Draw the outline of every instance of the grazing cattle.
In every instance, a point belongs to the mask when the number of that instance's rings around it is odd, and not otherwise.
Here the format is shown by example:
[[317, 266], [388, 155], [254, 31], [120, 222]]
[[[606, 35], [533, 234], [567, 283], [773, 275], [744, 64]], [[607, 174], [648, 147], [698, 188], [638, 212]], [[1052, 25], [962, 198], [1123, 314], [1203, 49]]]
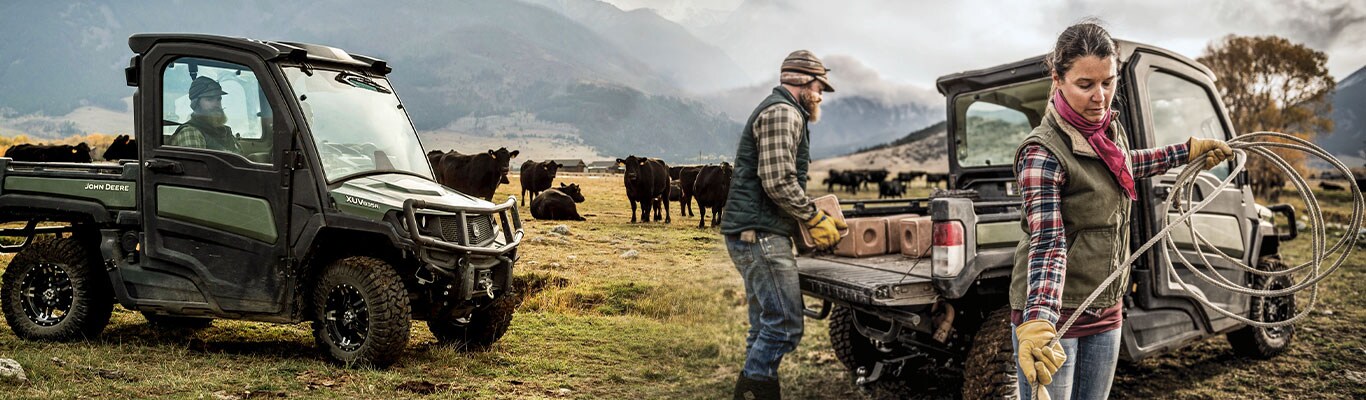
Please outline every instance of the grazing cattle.
[[577, 212], [576, 203], [581, 203], [585, 200], [578, 185], [574, 183], [566, 186], [562, 181], [559, 188], [549, 188], [531, 201], [531, 213], [534, 218], [540, 220], [569, 220], [582, 221], [586, 219]]
[[869, 183], [879, 183], [885, 180], [890, 173], [885, 169], [881, 169], [879, 170], [864, 170], [860, 171], [864, 178], [863, 183], [865, 190]]
[[[507, 178], [510, 160], [518, 155], [519, 151], [514, 150], [509, 152], [505, 147], [497, 150], [489, 150], [483, 153], [466, 155], [452, 151], [440, 156], [438, 160], [433, 166], [434, 172], [441, 184], [457, 191], [476, 197], [491, 201], [494, 193], [499, 184], [508, 182]], [[429, 160], [433, 153], [428, 152]]]
[[1323, 190], [1328, 191], [1341, 191], [1345, 190], [1344, 186], [1338, 184], [1327, 182], [1320, 182], [1320, 186]]
[[522, 203], [526, 205], [528, 191], [533, 198], [551, 187], [560, 167], [558, 163], [551, 161], [536, 162], [528, 160], [521, 165], [520, 170], [520, 184], [522, 188], [521, 195], [523, 196]]
[[719, 165], [709, 165], [702, 168], [699, 172], [694, 187], [694, 194], [698, 207], [698, 211], [700, 215], [698, 228], [704, 228], [707, 214], [705, 209], [712, 208], [712, 227], [716, 226], [723, 212], [723, 207], [727, 200], [729, 188], [733, 173], [733, 167], [729, 164], [724, 162]]
[[925, 175], [925, 172], [917, 171], [911, 171], [907, 172], [901, 172], [897, 174], [896, 180], [904, 183], [908, 183], [920, 177]]
[[878, 182], [879, 195], [879, 199], [888, 198], [899, 198], [903, 197], [906, 189], [905, 183], [898, 180], [891, 180], [889, 181], [884, 181]]
[[949, 174], [945, 173], [926, 173], [925, 176], [926, 182], [926, 186], [938, 187], [938, 182], [944, 182], [947, 188], [949, 181]]
[[[633, 155], [623, 159], [617, 159], [618, 164], [624, 165], [624, 183], [628, 199], [631, 204], [632, 214], [631, 223], [637, 223], [636, 211], [638, 206], [641, 210], [640, 217], [641, 222], [649, 222], [652, 208], [656, 205], [655, 201], [666, 198], [669, 184], [667, 164], [661, 160], [652, 158], [638, 157]], [[665, 209], [663, 217], [666, 223], [671, 222], [671, 216], [667, 211], [669, 206], [669, 202], [662, 202]], [[661, 217], [658, 209], [655, 209], [654, 221], [659, 221]]]
[[864, 179], [864, 174], [859, 171], [842, 171], [831, 169], [827, 178], [823, 181], [827, 186], [827, 191], [834, 193], [834, 186], [839, 185], [846, 191], [852, 194], [856, 194]]
[[118, 135], [115, 139], [105, 151], [102, 156], [105, 161], [129, 160], [138, 159], [138, 150], [136, 140], [127, 135]]
[[703, 166], [685, 166], [680, 169], [679, 184], [682, 190], [680, 198], [678, 200], [680, 204], [680, 216], [694, 216], [693, 211], [692, 202], [694, 195], [694, 187], [697, 177]]
[[16, 161], [43, 162], [55, 162], [88, 163], [92, 162], [91, 149], [88, 144], [83, 142], [76, 145], [47, 145], [21, 144], [15, 145], [6, 150], [4, 157], [8, 157]]

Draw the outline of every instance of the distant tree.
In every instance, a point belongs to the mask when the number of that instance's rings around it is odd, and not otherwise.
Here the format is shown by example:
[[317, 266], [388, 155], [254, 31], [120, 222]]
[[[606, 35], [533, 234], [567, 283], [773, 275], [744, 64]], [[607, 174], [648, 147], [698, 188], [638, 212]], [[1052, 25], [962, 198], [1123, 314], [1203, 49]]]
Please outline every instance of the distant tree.
[[[1327, 71], [1327, 54], [1277, 36], [1243, 36], [1229, 35], [1208, 45], [1203, 55], [1196, 60], [1209, 67], [1218, 78], [1216, 85], [1238, 131], [1244, 133], [1259, 131], [1273, 131], [1291, 134], [1311, 141], [1316, 133], [1331, 131], [1332, 127], [1330, 95], [1336, 84]], [[1253, 192], [1260, 198], [1276, 200], [1286, 180], [1281, 171], [1260, 157], [1252, 156], [1248, 166]], [[1299, 151], [1275, 149], [1276, 153], [1294, 166], [1301, 175], [1307, 176], [1311, 173], [1305, 163], [1305, 154]]]

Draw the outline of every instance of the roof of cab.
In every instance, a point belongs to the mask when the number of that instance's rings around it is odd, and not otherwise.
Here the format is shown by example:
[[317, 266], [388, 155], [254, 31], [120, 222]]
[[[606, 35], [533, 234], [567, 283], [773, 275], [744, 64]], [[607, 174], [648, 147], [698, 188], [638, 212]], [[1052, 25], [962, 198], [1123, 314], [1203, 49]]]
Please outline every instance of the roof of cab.
[[[1044, 55], [1040, 55], [1031, 58], [983, 69], [973, 70], [946, 75], [939, 78], [936, 83], [937, 88], [940, 93], [947, 96], [951, 93], [958, 93], [983, 89], [988, 87], [1028, 80], [1047, 75], [1047, 70], [1043, 63]], [[1209, 77], [1212, 81], [1216, 79], [1214, 73], [1207, 67], [1183, 55], [1159, 47], [1131, 41], [1116, 40], [1121, 63], [1127, 62], [1136, 51], [1153, 53], [1179, 61], [1200, 71]]]
[[370, 69], [383, 75], [393, 71], [386, 62], [378, 58], [349, 53], [337, 48], [327, 46], [303, 43], [276, 41], [266, 41], [246, 38], [201, 34], [165, 33], [143, 33], [130, 36], [128, 42], [130, 50], [139, 55], [146, 53], [157, 43], [196, 43], [216, 45], [247, 51], [255, 54], [265, 60], [287, 59], [298, 62], [309, 61], [354, 66]]

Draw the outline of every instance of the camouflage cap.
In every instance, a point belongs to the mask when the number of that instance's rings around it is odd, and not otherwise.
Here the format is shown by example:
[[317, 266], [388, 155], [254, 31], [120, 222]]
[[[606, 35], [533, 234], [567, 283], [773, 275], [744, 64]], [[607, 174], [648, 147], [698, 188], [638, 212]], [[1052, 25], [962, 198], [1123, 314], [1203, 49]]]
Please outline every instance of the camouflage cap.
[[201, 76], [194, 79], [187, 94], [191, 100], [206, 96], [220, 96], [228, 94], [222, 90], [220, 84], [211, 78]]
[[830, 69], [825, 67], [820, 59], [811, 52], [807, 50], [798, 50], [789, 54], [782, 63], [781, 72], [794, 72], [809, 75], [823, 83], [825, 92], [834, 92], [835, 90], [828, 80], [826, 76]]

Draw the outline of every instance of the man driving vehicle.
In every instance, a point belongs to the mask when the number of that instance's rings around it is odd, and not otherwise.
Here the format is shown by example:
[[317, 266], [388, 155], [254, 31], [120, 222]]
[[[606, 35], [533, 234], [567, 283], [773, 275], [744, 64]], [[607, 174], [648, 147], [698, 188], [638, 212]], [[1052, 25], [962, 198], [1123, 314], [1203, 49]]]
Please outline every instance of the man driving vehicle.
[[222, 90], [220, 84], [211, 78], [201, 76], [194, 79], [188, 92], [192, 112], [190, 120], [180, 125], [170, 139], [168, 145], [226, 151], [238, 154], [243, 153], [236, 137], [226, 124], [227, 118], [222, 106], [222, 96], [229, 94]]

